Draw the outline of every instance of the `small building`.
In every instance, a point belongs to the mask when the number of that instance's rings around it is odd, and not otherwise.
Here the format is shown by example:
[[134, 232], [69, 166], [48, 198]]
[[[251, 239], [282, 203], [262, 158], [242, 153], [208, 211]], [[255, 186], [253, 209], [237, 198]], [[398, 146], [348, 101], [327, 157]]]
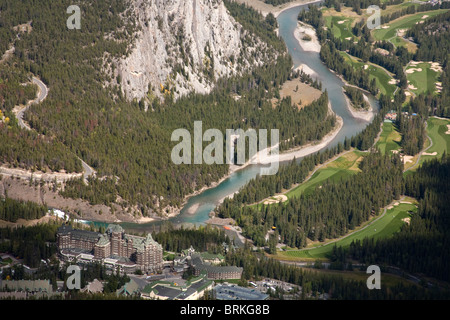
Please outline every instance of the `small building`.
[[205, 272], [199, 276], [188, 281], [183, 285], [179, 285], [174, 282], [160, 281], [154, 282], [146, 286], [141, 292], [141, 297], [145, 299], [170, 300], [197, 300], [204, 296], [205, 292], [209, 290], [212, 290], [214, 283], [213, 281], [207, 279]]
[[201, 254], [193, 254], [191, 257], [190, 263], [194, 270], [194, 275], [199, 276], [202, 272], [206, 273], [208, 278], [214, 280], [235, 279], [240, 279], [242, 275], [243, 268], [234, 266], [217, 266], [203, 261]]
[[217, 286], [213, 289], [214, 297], [218, 300], [267, 300], [269, 297], [269, 295], [263, 293], [253, 288], [246, 288], [236, 285], [222, 284]]
[[140, 293], [138, 284], [133, 280], [131, 278], [131, 280], [119, 289], [116, 291], [116, 295], [119, 296], [128, 296], [139, 295]]
[[94, 279], [92, 282], [88, 283], [88, 285], [80, 291], [82, 292], [93, 293], [93, 294], [98, 293], [102, 293], [103, 291], [103, 283], [101, 283], [98, 279]]

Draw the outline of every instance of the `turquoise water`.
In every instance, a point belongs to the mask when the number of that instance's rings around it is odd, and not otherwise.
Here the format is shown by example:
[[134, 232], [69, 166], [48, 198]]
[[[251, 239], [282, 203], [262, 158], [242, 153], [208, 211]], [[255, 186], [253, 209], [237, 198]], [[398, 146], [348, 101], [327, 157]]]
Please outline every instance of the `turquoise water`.
[[[327, 89], [332, 108], [337, 114], [343, 118], [344, 124], [341, 130], [327, 146], [334, 146], [344, 141], [345, 137], [350, 137], [356, 135], [366, 127], [368, 123], [362, 120], [353, 118], [348, 110], [342, 88], [344, 84], [341, 79], [333, 73], [320, 61], [319, 54], [314, 52], [306, 52], [302, 50], [294, 35], [294, 31], [296, 27], [298, 14], [302, 8], [308, 6], [301, 6], [292, 8], [281, 13], [278, 18], [279, 28], [280, 35], [284, 40], [293, 59], [295, 68], [302, 64], [306, 64], [317, 73], [317, 78], [323, 83], [323, 90]], [[196, 196], [190, 198], [179, 215], [169, 220], [176, 225], [182, 224], [197, 225], [203, 224], [209, 217], [209, 213], [226, 197], [236, 192], [250, 180], [256, 177], [260, 170], [260, 166], [256, 165], [252, 165], [234, 173], [227, 179], [215, 187], [207, 190]], [[137, 231], [151, 231], [156, 227], [160, 225], [161, 221], [143, 224], [125, 223], [120, 224], [126, 229]], [[375, 110], [379, 109], [378, 102], [372, 97], [368, 97]], [[94, 223], [96, 226], [105, 225], [102, 223]]]

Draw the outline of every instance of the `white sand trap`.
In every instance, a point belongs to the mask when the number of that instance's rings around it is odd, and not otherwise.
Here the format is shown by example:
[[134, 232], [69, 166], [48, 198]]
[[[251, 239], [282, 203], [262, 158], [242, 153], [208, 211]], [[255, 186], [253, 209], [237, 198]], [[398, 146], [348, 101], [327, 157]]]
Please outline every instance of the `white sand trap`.
[[408, 217], [406, 218], [404, 218], [401, 220], [409, 225], [410, 224], [410, 220], [412, 220]]
[[413, 85], [409, 84], [411, 85], [408, 85], [408, 89], [413, 90], [417, 90], [417, 88]]
[[397, 206], [401, 203], [397, 202], [393, 204], [393, 206]]
[[397, 84], [399, 81], [395, 79], [391, 78], [393, 79], [390, 79], [388, 83], [391, 84]]
[[422, 20], [418, 22], [421, 24], [423, 24], [425, 22]]
[[407, 73], [409, 74], [413, 73], [417, 71], [417, 72], [421, 72], [422, 70], [422, 68], [409, 68], [411, 69], [407, 69], [406, 72]]
[[387, 29], [391, 27], [388, 25], [384, 26], [382, 26], [382, 29]]
[[351, 40], [353, 38], [351, 37], [348, 37], [344, 39], [348, 40]]
[[404, 164], [408, 164], [406, 163], [411, 162], [412, 164], [413, 160], [412, 162], [413, 157], [412, 156], [408, 156], [406, 154], [403, 158], [403, 160]]
[[286, 195], [278, 195], [276, 196], [275, 196], [271, 199], [264, 201], [264, 205], [275, 204], [282, 202], [284, 202], [288, 200], [288, 199]]
[[445, 134], [450, 135], [450, 125], [447, 125], [448, 131], [445, 132], [447, 133]]
[[338, 24], [342, 24], [346, 22], [347, 21], [349, 20], [346, 19], [344, 20], [342, 20], [337, 22]]
[[369, 66], [368, 65], [364, 65], [364, 70], [368, 69]]
[[392, 153], [397, 154], [398, 154], [399, 151], [397, 150], [391, 150]]
[[424, 15], [424, 17], [423, 15], [421, 19], [425, 19], [429, 17], [428, 15]]
[[274, 197], [275, 199], [279, 201], [284, 202], [288, 200], [288, 197], [285, 195], [278, 195]]
[[424, 156], [433, 156], [437, 155], [437, 152], [430, 153], [424, 152], [421, 154]]
[[405, 96], [411, 96], [411, 93], [408, 91], [406, 91], [405, 94]]
[[386, 208], [389, 210], [393, 208], [394, 207], [391, 205]]

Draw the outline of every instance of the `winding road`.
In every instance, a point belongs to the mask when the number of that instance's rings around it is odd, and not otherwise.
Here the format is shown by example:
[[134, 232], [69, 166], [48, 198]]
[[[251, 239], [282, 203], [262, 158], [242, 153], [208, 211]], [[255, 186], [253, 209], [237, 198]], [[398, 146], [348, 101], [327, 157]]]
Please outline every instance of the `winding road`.
[[32, 78], [32, 83], [36, 84], [38, 87], [38, 95], [35, 100], [33, 100], [29, 101], [27, 105], [23, 108], [18, 111], [16, 115], [17, 121], [18, 119], [18, 124], [20, 128], [28, 130], [32, 130], [31, 129], [28, 124], [24, 122], [23, 118], [24, 114], [29, 108], [30, 106], [34, 104], [38, 104], [45, 100], [48, 94], [48, 89], [46, 85], [39, 79], [35, 77]]
[[[18, 124], [20, 128], [30, 131], [32, 130], [30, 126], [25, 122], [23, 118], [25, 112], [29, 109], [31, 105], [38, 104], [42, 102], [47, 98], [49, 89], [41, 80], [34, 76], [32, 78], [32, 83], [38, 85], [38, 91], [36, 99], [29, 101], [26, 106], [20, 109], [17, 105], [13, 111], [18, 121]], [[87, 183], [87, 179], [91, 176], [96, 176], [96, 171], [85, 162], [81, 158], [77, 156], [77, 157], [81, 162], [83, 169], [83, 177], [85, 182]], [[51, 177], [50, 180], [55, 177], [52, 176], [60, 174], [58, 173], [47, 175], [42, 175], [43, 180], [46, 177]], [[62, 178], [64, 181], [67, 177], [66, 173]], [[23, 176], [23, 173], [18, 173], [17, 176]], [[68, 176], [72, 177], [71, 175]]]

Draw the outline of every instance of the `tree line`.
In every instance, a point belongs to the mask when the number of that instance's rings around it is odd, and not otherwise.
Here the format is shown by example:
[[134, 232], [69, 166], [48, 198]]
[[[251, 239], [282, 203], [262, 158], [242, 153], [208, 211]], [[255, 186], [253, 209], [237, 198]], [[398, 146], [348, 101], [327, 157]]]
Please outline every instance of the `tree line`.
[[12, 222], [17, 222], [18, 219], [22, 219], [29, 220], [38, 219], [46, 215], [48, 208], [45, 206], [41, 205], [28, 201], [21, 201], [15, 200], [7, 197], [5, 198], [0, 198], [0, 220]]
[[410, 272], [421, 273], [449, 282], [450, 256], [449, 237], [448, 232], [450, 225], [450, 213], [447, 200], [449, 196], [450, 159], [449, 155], [444, 154], [441, 159], [435, 159], [426, 162], [414, 173], [405, 177], [405, 194], [414, 197], [419, 200], [418, 212], [412, 215], [409, 224], [405, 224], [399, 232], [387, 239], [354, 241], [350, 246], [347, 256], [365, 263], [376, 263], [397, 266]]

